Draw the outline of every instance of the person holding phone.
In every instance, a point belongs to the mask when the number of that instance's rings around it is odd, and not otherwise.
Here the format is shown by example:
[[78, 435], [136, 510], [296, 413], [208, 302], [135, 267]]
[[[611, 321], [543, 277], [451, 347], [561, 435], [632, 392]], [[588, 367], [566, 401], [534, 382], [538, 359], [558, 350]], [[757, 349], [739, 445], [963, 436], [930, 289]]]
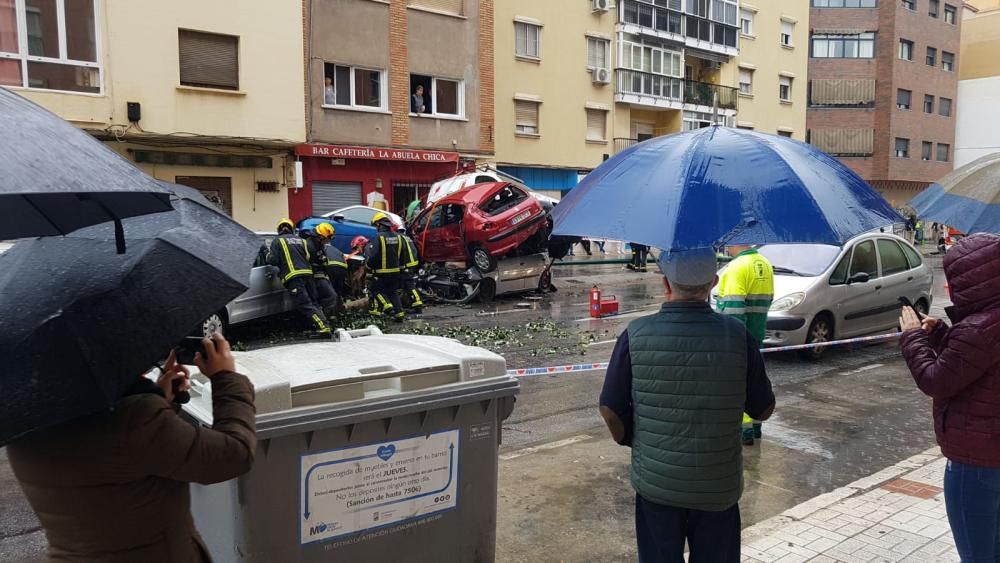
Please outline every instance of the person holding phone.
[[944, 321], [918, 314], [912, 307], [904, 306], [900, 318], [902, 354], [919, 389], [932, 398], [935, 433], [943, 454], [948, 459], [944, 480], [946, 509], [958, 552], [963, 562], [1000, 560], [1000, 346], [1000, 236], [993, 234], [976, 234], [962, 240], [945, 255], [944, 266], [953, 305], [945, 310], [953, 324], [949, 327]]
[[[110, 410], [78, 418], [29, 435], [7, 446], [10, 463], [23, 491], [46, 532], [49, 560], [119, 562], [148, 561], [211, 561], [211, 557], [194, 526], [190, 509], [189, 483], [209, 484], [230, 480], [251, 470], [256, 449], [254, 391], [249, 379], [237, 373], [228, 341], [219, 333], [205, 339], [193, 362], [212, 382], [213, 428], [196, 427], [181, 419], [173, 402], [175, 391], [185, 391], [190, 385], [188, 368], [177, 363], [175, 351], [170, 353], [156, 384], [140, 374], [127, 395]], [[127, 343], [123, 343], [121, 353], [127, 353]]]

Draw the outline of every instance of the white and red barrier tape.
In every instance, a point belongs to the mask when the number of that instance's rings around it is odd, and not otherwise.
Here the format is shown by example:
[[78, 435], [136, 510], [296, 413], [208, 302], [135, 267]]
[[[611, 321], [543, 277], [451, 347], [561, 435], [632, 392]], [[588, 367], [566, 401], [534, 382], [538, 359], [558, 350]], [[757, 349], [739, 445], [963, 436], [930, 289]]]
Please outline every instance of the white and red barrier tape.
[[[543, 375], [549, 375], [572, 372], [602, 370], [607, 369], [609, 362], [599, 362], [597, 363], [563, 365], [559, 366], [535, 367], [507, 370], [507, 375], [521, 377]], [[900, 337], [899, 333], [884, 334], [852, 338], [827, 342], [775, 347], [762, 348], [761, 353], [771, 353], [841, 345], [868, 342], [889, 341]]]

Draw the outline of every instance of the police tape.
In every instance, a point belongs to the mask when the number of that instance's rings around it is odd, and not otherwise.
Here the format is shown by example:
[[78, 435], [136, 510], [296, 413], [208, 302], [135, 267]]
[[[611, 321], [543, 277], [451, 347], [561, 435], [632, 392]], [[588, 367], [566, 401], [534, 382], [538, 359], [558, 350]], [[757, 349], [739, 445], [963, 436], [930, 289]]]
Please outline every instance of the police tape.
[[[892, 333], [860, 337], [824, 342], [776, 347], [761, 348], [761, 354], [829, 347], [849, 344], [887, 341], [899, 338], [900, 333]], [[507, 370], [507, 376], [523, 377], [543, 375], [550, 375], [575, 372], [603, 370], [608, 368], [610, 362], [598, 362], [596, 363], [563, 365], [559, 366], [535, 367]]]

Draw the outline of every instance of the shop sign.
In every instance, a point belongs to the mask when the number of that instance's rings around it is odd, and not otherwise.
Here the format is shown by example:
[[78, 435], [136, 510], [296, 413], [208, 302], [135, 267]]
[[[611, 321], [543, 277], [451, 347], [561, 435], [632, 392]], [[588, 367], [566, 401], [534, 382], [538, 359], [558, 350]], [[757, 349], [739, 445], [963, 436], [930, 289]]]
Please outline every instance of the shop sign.
[[456, 152], [433, 151], [369, 147], [330, 145], [305, 144], [296, 146], [296, 156], [322, 157], [334, 159], [362, 159], [433, 163], [458, 162], [460, 155]]

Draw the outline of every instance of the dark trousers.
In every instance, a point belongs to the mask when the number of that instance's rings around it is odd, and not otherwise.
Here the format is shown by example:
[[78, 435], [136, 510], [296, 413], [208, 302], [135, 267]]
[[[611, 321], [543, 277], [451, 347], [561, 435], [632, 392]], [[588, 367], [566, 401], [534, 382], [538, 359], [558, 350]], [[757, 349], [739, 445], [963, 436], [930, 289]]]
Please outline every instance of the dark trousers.
[[328, 320], [318, 303], [319, 298], [315, 283], [311, 276], [299, 276], [285, 282], [284, 286], [291, 295], [293, 304], [302, 319], [312, 328], [321, 333], [327, 333], [331, 331]]
[[401, 302], [406, 308], [410, 308], [418, 310], [422, 309], [424, 306], [421, 295], [417, 289], [417, 273], [407, 270], [402, 272], [403, 288], [401, 296]]
[[402, 288], [402, 275], [398, 274], [391, 274], [376, 276], [372, 279], [371, 311], [375, 314], [392, 314], [398, 316], [404, 314], [404, 310], [400, 301], [399, 293]]
[[944, 480], [944, 491], [948, 518], [953, 534], [956, 547], [963, 563], [1000, 562], [1000, 468], [991, 468], [964, 464], [948, 460]]
[[738, 563], [740, 559], [740, 542], [741, 524], [738, 504], [720, 512], [712, 512], [672, 507], [651, 502], [636, 494], [635, 521], [639, 563], [683, 563], [685, 540], [690, 548], [689, 563]]
[[314, 278], [314, 282], [316, 287], [319, 305], [325, 310], [335, 308], [337, 304], [337, 293], [330, 279], [324, 278]]
[[632, 265], [634, 269], [645, 268], [647, 260], [649, 247], [641, 244], [631, 243], [632, 251]]

